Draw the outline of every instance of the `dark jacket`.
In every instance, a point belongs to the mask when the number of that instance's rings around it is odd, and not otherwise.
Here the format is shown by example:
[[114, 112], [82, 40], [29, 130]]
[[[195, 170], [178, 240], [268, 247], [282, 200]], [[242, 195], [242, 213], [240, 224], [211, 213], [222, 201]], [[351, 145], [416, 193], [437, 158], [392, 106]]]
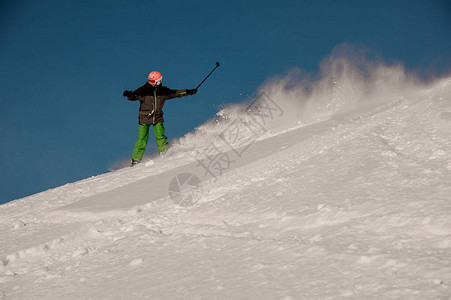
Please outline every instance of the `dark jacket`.
[[183, 97], [188, 95], [186, 89], [178, 90], [172, 90], [167, 87], [163, 86], [156, 86], [154, 87], [147, 83], [134, 91], [133, 90], [132, 96], [127, 97], [128, 100], [133, 101], [140, 100], [139, 117], [139, 124], [154, 124], [164, 122], [163, 113], [162, 109], [164, 105], [166, 100], [170, 99]]

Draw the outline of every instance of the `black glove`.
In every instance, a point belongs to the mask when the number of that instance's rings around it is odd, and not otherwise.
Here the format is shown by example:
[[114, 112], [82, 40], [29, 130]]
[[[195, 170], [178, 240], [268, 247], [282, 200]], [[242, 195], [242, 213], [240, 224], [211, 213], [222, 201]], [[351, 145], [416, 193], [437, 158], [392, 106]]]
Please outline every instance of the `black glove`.
[[197, 93], [197, 89], [188, 89], [186, 90], [187, 94], [188, 95], [193, 95]]
[[132, 97], [133, 96], [133, 92], [126, 90], [123, 92], [123, 96], [126, 97]]

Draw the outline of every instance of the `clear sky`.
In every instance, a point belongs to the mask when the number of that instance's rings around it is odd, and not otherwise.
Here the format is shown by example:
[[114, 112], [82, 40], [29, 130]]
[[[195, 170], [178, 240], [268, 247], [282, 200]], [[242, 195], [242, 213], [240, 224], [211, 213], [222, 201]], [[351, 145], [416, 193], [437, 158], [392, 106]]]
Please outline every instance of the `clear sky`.
[[[396, 0], [248, 1], [146, 1], [138, 0], [116, 1], [110, 0], [68, 1], [64, 0], [20, 1], [6, 0], [0, 2], [0, 168], [0, 204], [8, 201], [104, 172], [115, 161], [129, 159], [137, 136], [137, 119], [138, 103], [126, 101], [122, 96], [123, 89], [133, 90], [146, 82], [147, 74], [153, 70], [162, 71], [165, 86], [178, 89], [195, 87], [219, 60], [221, 66], [201, 88], [197, 95], [168, 102], [165, 107], [165, 125], [169, 139], [181, 136], [212, 117], [221, 104], [244, 101], [242, 94], [251, 94], [267, 80], [297, 67], [309, 72], [316, 72], [319, 64], [338, 44], [347, 43], [375, 50], [386, 62], [402, 62], [407, 69], [425, 76], [449, 74], [451, 70], [451, 0]], [[154, 142], [151, 136], [147, 153], [155, 151]]]

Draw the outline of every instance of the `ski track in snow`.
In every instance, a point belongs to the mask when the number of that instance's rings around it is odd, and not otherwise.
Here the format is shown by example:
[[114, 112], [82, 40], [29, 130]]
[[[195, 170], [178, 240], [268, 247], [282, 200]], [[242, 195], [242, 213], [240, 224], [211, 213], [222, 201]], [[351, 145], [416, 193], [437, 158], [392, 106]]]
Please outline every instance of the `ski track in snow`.
[[[0, 299], [186, 299], [451, 299], [451, 79], [445, 79], [411, 96], [370, 110], [354, 112], [277, 135], [269, 135], [249, 147], [249, 155], [264, 153], [257, 145], [271, 145], [270, 153], [249, 161], [239, 161], [216, 181], [204, 180], [202, 198], [193, 207], [175, 207], [168, 197], [150, 198], [146, 204], [136, 201], [141, 195], [130, 195], [126, 206], [118, 206], [105, 195], [118, 188], [126, 191], [137, 182], [150, 182], [149, 177], [167, 189], [168, 181], [158, 181], [154, 171], [159, 170], [161, 176], [180, 166], [196, 172], [194, 159], [185, 153], [154, 160], [153, 164], [122, 169], [67, 185], [0, 206], [1, 245], [0, 250]], [[92, 201], [101, 201], [102, 210], [91, 209]]]

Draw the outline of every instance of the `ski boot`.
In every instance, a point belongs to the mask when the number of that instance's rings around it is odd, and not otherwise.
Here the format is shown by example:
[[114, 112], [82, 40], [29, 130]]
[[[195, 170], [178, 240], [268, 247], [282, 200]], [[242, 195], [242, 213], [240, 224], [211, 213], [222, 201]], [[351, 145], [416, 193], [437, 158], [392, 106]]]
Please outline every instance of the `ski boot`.
[[143, 161], [139, 160], [136, 160], [132, 159], [131, 162], [130, 167], [136, 166], [137, 165], [141, 163]]

